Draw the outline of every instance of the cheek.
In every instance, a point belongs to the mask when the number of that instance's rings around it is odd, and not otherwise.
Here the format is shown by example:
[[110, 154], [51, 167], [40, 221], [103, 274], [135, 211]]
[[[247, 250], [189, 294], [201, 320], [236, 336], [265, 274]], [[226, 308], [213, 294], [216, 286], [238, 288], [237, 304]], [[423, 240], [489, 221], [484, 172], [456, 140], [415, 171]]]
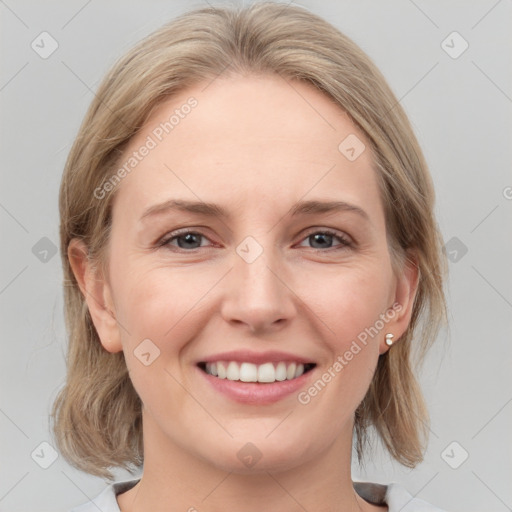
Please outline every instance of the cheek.
[[118, 240], [117, 250], [112, 253], [111, 279], [116, 298], [116, 309], [119, 313], [119, 318], [126, 330], [133, 336], [147, 336], [152, 335], [160, 339], [198, 302], [207, 291], [209, 281], [202, 271], [191, 267], [173, 267], [157, 254], [139, 254], [135, 252], [127, 245]]
[[133, 385], [147, 408], [158, 411], [158, 404], [165, 403], [169, 396], [173, 396], [178, 408], [182, 390], [172, 376], [178, 377], [175, 366], [183, 349], [193, 337], [198, 325], [195, 312], [198, 302], [208, 291], [207, 281], [185, 279], [186, 272], [180, 273], [170, 269], [137, 266], [133, 265], [124, 275], [118, 274], [119, 312], [119, 321], [124, 355]]
[[[170, 268], [158, 263], [144, 264], [136, 259], [118, 267], [112, 273], [113, 287], [116, 291], [116, 310], [122, 329], [122, 336], [129, 339], [130, 345], [139, 343], [146, 338], [154, 339], [155, 343], [165, 345], [164, 340], [183, 340], [187, 338], [187, 330], [200, 328], [200, 322], [207, 322], [206, 315], [201, 315], [201, 311], [215, 312], [211, 308], [221, 308], [220, 304], [214, 305], [215, 287], [225, 270], [202, 265]], [[361, 261], [356, 264], [323, 267], [319, 264], [292, 270], [289, 275], [289, 286], [304, 304], [313, 324], [318, 325], [314, 318], [321, 320], [327, 333], [336, 338], [340, 351], [361, 333], [373, 326], [385, 309], [390, 306], [388, 302], [391, 279], [391, 269], [375, 261]], [[173, 343], [173, 350], [180, 347]], [[301, 320], [297, 317], [292, 323]]]
[[[171, 388], [175, 385], [173, 379], [161, 372], [165, 370], [173, 374], [177, 371], [182, 357], [189, 348], [190, 342], [209, 321], [211, 316], [204, 313], [204, 308], [208, 303], [209, 293], [218, 281], [218, 273], [191, 267], [175, 268], [166, 267], [159, 263], [146, 264], [134, 258], [130, 265], [125, 267], [123, 273], [117, 272], [114, 287], [120, 300], [116, 305], [125, 360], [134, 385], [141, 396], [146, 396], [146, 386], [153, 387], [155, 378], [164, 379]], [[173, 392], [180, 391], [173, 388]]]
[[389, 306], [389, 292], [392, 282], [392, 270], [377, 262], [372, 265], [368, 264], [346, 268], [339, 268], [329, 276], [325, 276], [315, 281], [319, 286], [312, 288], [304, 298], [321, 322], [323, 338], [329, 357], [324, 370], [320, 376], [321, 382], [314, 389], [306, 390], [305, 402], [312, 398], [324, 384], [329, 388], [325, 396], [328, 402], [335, 402], [347, 410], [354, 410], [364, 397], [372, 379], [379, 357], [379, 344], [383, 337], [386, 323], [381, 319]]
[[302, 391], [298, 398], [300, 403], [311, 407], [319, 416], [332, 413], [333, 404], [337, 412], [331, 426], [333, 433], [341, 429], [349, 414], [353, 413], [366, 394], [373, 377], [379, 357], [379, 343], [384, 335], [385, 323], [381, 320], [387, 308], [392, 305], [388, 302], [391, 273], [386, 272], [385, 268], [369, 272], [369, 267], [345, 270], [328, 279], [317, 281], [318, 285], [324, 283], [323, 292], [317, 291], [309, 296], [309, 301], [315, 314], [322, 320], [322, 333], [320, 339], [329, 355], [315, 381], [310, 387]]
[[381, 315], [390, 307], [389, 300], [392, 278], [391, 269], [375, 264], [346, 268], [340, 268], [330, 274], [310, 276], [310, 282], [315, 282], [316, 286], [304, 291], [303, 299], [314, 312], [324, 323], [326, 328], [337, 341], [340, 350], [378, 322]]

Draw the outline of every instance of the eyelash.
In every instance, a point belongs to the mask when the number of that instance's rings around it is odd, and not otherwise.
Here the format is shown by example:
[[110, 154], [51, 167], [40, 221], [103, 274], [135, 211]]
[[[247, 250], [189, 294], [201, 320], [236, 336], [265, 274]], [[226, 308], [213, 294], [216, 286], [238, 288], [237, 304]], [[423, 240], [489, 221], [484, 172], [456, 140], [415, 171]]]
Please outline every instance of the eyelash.
[[[311, 248], [316, 252], [323, 252], [353, 248], [354, 244], [345, 236], [336, 231], [329, 229], [321, 229], [323, 230], [311, 231], [300, 240], [303, 241], [316, 234], [332, 236], [337, 239], [341, 243], [337, 246], [325, 249]], [[200, 247], [188, 250], [171, 245], [170, 242], [175, 240], [188, 234], [198, 235], [209, 240], [205, 235], [199, 232], [188, 229], [183, 229], [171, 233], [169, 237], [162, 239], [157, 245], [161, 247], [173, 248], [171, 250], [178, 252], [192, 253], [204, 247]]]

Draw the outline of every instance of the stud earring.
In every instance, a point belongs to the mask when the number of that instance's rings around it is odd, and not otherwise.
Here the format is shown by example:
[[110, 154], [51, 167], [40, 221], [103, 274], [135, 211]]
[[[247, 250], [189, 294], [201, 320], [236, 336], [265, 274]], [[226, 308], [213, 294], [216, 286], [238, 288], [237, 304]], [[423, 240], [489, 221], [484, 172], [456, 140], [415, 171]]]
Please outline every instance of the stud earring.
[[391, 346], [392, 346], [393, 342], [393, 339], [394, 335], [390, 333], [387, 333], [385, 336], [385, 341], [386, 345]]

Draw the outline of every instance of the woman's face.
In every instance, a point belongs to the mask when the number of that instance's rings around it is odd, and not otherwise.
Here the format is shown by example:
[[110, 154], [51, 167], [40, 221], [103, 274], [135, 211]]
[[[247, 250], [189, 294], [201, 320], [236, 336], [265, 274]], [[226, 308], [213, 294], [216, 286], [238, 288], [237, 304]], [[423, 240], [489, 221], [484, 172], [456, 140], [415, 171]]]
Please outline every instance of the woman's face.
[[[384, 213], [368, 143], [346, 114], [312, 86], [272, 76], [221, 78], [190, 88], [160, 106], [131, 143], [119, 167], [128, 162], [114, 202], [108, 280], [102, 284], [101, 297], [118, 320], [94, 310], [93, 319], [106, 349], [112, 352], [123, 350], [132, 381], [143, 403], [145, 440], [158, 439], [159, 451], [170, 445], [219, 468], [237, 472], [247, 471], [261, 455], [254, 469], [291, 468], [317, 457], [342, 438], [345, 444], [352, 440], [353, 414], [368, 389], [380, 354], [387, 349], [383, 339], [388, 331], [398, 339], [409, 321], [415, 278], [412, 269], [399, 279], [393, 274], [387, 242]], [[295, 380], [294, 363], [314, 363], [315, 367]], [[206, 375], [204, 363], [216, 362], [218, 376]], [[280, 380], [272, 382], [240, 382], [237, 370], [243, 361], [242, 379]], [[183, 207], [154, 208], [178, 200]], [[218, 361], [226, 361], [228, 378], [224, 378]]]

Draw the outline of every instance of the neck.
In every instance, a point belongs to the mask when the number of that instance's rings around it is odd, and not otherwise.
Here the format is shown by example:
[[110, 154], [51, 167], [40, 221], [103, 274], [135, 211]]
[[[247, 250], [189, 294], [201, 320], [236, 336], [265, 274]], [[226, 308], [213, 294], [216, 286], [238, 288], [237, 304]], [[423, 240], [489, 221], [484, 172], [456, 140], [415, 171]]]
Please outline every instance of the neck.
[[[122, 512], [141, 512], [147, 510], [173, 512], [224, 512], [228, 510], [243, 510], [247, 512], [260, 512], [264, 510], [278, 510], [282, 512], [326, 511], [366, 512], [375, 508], [360, 498], [354, 490], [351, 475], [352, 425], [348, 425], [342, 434], [322, 452], [294, 467], [289, 467], [285, 459], [281, 466], [273, 464], [267, 467], [263, 464], [264, 456], [250, 469], [240, 472], [240, 467], [219, 467], [179, 445], [170, 441], [148, 417], [143, 417], [144, 429], [144, 467], [143, 476], [136, 486], [116, 498]], [[301, 451], [308, 447], [297, 447]]]

